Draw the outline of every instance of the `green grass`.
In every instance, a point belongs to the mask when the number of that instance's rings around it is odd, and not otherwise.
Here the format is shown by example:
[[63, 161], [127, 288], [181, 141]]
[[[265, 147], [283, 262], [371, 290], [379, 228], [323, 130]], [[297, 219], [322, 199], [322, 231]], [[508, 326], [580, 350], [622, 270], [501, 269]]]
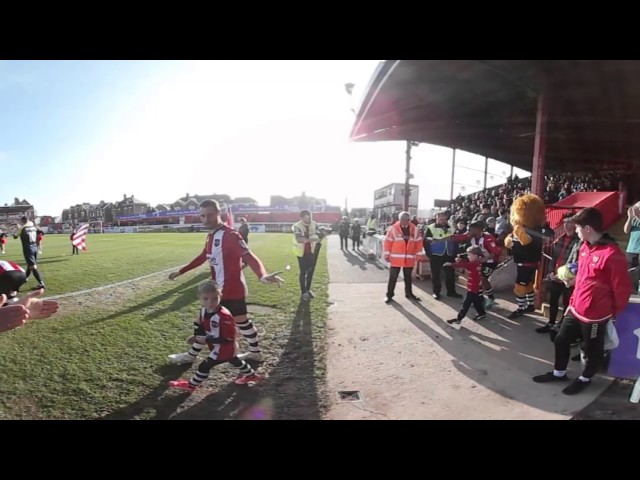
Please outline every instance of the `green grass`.
[[[168, 380], [189, 377], [195, 367], [167, 365], [166, 355], [186, 350], [184, 339], [190, 335], [192, 322], [198, 311], [195, 292], [198, 282], [209, 277], [207, 267], [203, 266], [173, 282], [162, 275], [106, 290], [61, 299], [61, 309], [56, 316], [0, 335], [0, 419], [146, 419], [185, 418], [232, 419], [244, 416], [258, 406], [275, 419], [321, 418], [325, 403], [324, 386], [324, 365], [328, 275], [324, 249], [314, 279], [314, 291], [318, 297], [310, 304], [300, 304], [296, 260], [291, 251], [291, 237], [285, 234], [260, 234], [251, 236], [250, 246], [271, 272], [291, 263], [292, 271], [282, 274], [287, 282], [280, 288], [260, 284], [251, 270], [245, 270], [248, 279], [250, 311], [261, 335], [261, 345], [267, 360], [260, 366], [260, 372], [268, 376], [264, 382], [252, 388], [236, 386], [230, 383], [237, 373], [231, 366], [216, 367], [202, 390], [191, 395], [166, 389]], [[75, 291], [136, 277], [186, 263], [198, 253], [204, 242], [204, 234], [118, 234], [89, 236], [87, 253], [71, 258], [68, 236], [48, 236], [40, 264], [50, 295]], [[10, 242], [8, 251], [15, 250], [16, 243]], [[6, 255], [10, 258], [21, 260], [17, 255]], [[240, 338], [241, 350], [247, 344]]]
[[[198, 254], [204, 245], [204, 234], [186, 233], [163, 233], [161, 234], [117, 234], [89, 235], [87, 241], [87, 251], [75, 256], [71, 254], [71, 244], [68, 235], [47, 235], [43, 243], [43, 254], [39, 255], [38, 265], [50, 296], [99, 286], [141, 276], [187, 263]], [[25, 265], [19, 240], [10, 240], [6, 248], [7, 254], [1, 257]]]

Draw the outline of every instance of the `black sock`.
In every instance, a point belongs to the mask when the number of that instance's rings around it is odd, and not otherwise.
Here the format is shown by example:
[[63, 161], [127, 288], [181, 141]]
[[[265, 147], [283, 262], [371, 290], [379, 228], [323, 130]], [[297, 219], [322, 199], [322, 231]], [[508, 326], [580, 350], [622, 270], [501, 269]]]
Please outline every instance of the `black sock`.
[[41, 277], [39, 272], [36, 268], [36, 270], [33, 270], [33, 274], [35, 278], [36, 278], [39, 283], [39, 284], [43, 284], [42, 278]]

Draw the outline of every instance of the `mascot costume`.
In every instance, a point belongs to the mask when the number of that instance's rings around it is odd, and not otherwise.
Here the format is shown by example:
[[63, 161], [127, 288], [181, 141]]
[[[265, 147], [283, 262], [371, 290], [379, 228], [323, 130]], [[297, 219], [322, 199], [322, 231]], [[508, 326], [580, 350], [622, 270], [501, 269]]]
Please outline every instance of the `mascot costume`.
[[505, 247], [511, 250], [514, 262], [517, 268], [517, 273], [514, 291], [518, 308], [509, 315], [508, 319], [515, 319], [526, 313], [535, 312], [534, 299], [534, 283], [537, 270], [540, 264], [543, 250], [543, 237], [542, 228], [545, 223], [545, 206], [543, 201], [540, 197], [530, 194], [526, 194], [515, 199], [511, 207], [510, 216], [510, 222], [513, 230], [505, 239]]

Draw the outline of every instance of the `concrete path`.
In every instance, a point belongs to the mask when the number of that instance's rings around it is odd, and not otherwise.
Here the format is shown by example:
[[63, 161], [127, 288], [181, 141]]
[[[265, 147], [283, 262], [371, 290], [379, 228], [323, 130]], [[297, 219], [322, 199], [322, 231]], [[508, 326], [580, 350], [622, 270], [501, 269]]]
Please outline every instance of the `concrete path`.
[[[404, 298], [402, 279], [398, 282], [394, 304], [386, 305], [384, 301], [388, 271], [353, 251], [341, 252], [337, 235], [327, 238], [330, 285], [329, 331], [327, 387], [333, 401], [326, 419], [567, 419], [593, 401], [612, 381], [599, 376], [588, 390], [576, 396], [567, 396], [561, 393], [564, 384], [539, 385], [532, 382], [531, 377], [552, 369], [553, 347], [548, 336], [538, 334], [533, 330], [546, 322], [540, 316], [532, 315], [513, 321], [504, 318], [514, 307], [508, 291], [483, 323], [466, 318], [460, 326], [449, 326], [445, 320], [455, 317], [461, 305], [461, 300], [445, 298], [439, 302], [431, 298], [431, 281], [417, 282], [414, 293], [423, 299], [420, 305]], [[340, 401], [339, 391], [360, 391], [360, 401]], [[580, 363], [570, 362], [569, 374], [573, 379], [579, 372]]]

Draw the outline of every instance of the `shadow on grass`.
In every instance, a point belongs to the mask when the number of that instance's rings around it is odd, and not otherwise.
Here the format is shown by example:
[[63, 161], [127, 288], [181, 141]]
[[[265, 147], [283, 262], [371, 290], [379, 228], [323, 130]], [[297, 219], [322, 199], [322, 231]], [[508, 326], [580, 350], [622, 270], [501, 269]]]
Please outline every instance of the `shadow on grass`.
[[155, 415], [149, 419], [156, 420], [165, 420], [185, 401], [189, 394], [186, 392], [175, 396], [162, 398], [165, 392], [169, 389], [168, 382], [182, 376], [185, 372], [191, 368], [190, 364], [185, 365], [167, 365], [160, 367], [157, 371], [162, 377], [160, 384], [153, 390], [139, 400], [98, 419], [101, 420], [128, 420], [136, 418], [142, 414], [147, 410], [151, 409], [155, 411]]
[[159, 310], [155, 309], [144, 317], [147, 319], [153, 319], [165, 313], [174, 312], [179, 310], [189, 304], [197, 301], [197, 298], [195, 286], [206, 279], [210, 278], [210, 273], [206, 272], [198, 275], [185, 283], [177, 285], [176, 287], [153, 297], [142, 302], [136, 303], [125, 309], [117, 311], [107, 316], [84, 322], [69, 329], [83, 328], [138, 312], [143, 309], [156, 307], [159, 303], [174, 295], [178, 295], [169, 306]]

